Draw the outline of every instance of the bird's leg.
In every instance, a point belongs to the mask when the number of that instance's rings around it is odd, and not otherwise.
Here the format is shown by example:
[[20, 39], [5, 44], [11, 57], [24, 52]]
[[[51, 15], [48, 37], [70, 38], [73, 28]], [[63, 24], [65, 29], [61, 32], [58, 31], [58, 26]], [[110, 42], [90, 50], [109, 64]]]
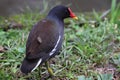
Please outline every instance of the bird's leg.
[[39, 72], [38, 70], [39, 74], [40, 80], [41, 78], [41, 67], [39, 65]]
[[49, 64], [46, 60], [45, 64], [47, 68], [48, 72], [51, 76], [54, 76], [54, 74], [52, 70], [49, 66]]

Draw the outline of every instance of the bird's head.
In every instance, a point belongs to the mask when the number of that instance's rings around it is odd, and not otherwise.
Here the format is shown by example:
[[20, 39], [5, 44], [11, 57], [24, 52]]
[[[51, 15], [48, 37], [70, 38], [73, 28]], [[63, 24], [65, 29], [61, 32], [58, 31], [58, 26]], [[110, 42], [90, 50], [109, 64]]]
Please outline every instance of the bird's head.
[[60, 19], [70, 18], [68, 17], [70, 17], [74, 19], [78, 19], [76, 15], [74, 14], [70, 8], [60, 5], [58, 6], [57, 6], [50, 10], [49, 14], [47, 15], [50, 16], [54, 17], [54, 16]]

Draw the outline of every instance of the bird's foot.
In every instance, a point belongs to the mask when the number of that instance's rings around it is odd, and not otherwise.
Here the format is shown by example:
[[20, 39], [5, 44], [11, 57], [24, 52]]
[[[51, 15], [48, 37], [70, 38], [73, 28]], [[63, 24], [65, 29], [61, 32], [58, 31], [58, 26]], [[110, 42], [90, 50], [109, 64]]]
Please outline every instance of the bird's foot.
[[51, 76], [55, 76], [55, 75], [50, 67], [48, 67], [48, 72]]

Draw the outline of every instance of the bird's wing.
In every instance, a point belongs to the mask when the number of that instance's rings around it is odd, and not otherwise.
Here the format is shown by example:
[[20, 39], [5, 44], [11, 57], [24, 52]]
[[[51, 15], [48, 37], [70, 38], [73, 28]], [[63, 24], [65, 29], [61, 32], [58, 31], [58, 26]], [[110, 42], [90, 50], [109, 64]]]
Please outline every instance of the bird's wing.
[[47, 21], [47, 20], [45, 21], [41, 21], [36, 24], [31, 31], [28, 38], [26, 46], [26, 58], [29, 59], [43, 58], [47, 57], [52, 50], [55, 46], [57, 42], [59, 37], [59, 33], [58, 28], [57, 30], [55, 23], [54, 25], [51, 21]]

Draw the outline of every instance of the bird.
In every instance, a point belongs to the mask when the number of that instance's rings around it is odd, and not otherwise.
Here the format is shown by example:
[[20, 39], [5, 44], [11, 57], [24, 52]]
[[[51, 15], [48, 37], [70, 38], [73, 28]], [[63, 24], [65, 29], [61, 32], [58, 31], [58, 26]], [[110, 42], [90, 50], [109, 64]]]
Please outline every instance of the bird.
[[48, 70], [49, 74], [54, 75], [53, 71], [52, 70], [49, 66], [48, 61], [52, 58], [59, 54], [59, 52], [61, 49], [62, 44], [64, 37], [64, 19], [68, 18], [72, 18], [77, 20], [79, 18], [72, 12], [71, 8], [70, 8], [62, 5], [58, 5], [56, 6], [49, 11], [47, 16], [43, 19], [37, 22], [32, 28], [28, 36], [27, 42], [26, 45], [26, 49], [25, 53], [26, 53], [21, 65], [20, 69], [22, 73], [28, 74], [28, 73], [32, 72], [39, 66], [43, 63], [45, 63]]

